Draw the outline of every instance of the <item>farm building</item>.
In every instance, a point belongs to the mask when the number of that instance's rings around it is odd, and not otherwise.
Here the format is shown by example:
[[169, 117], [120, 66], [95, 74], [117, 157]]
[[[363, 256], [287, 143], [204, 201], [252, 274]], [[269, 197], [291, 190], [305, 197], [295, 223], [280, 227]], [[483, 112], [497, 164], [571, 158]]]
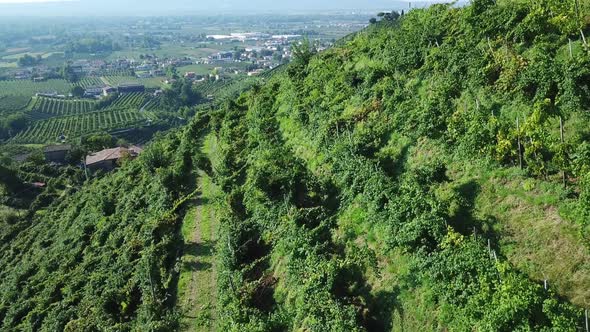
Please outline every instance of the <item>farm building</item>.
[[103, 92], [103, 88], [101, 87], [89, 87], [85, 89], [84, 97], [93, 97], [100, 96]]
[[145, 86], [141, 84], [122, 84], [124, 85], [119, 85], [117, 90], [118, 90], [119, 93], [126, 93], [141, 92], [145, 92]]
[[132, 146], [128, 148], [123, 147], [119, 147], [111, 149], [107, 149], [88, 155], [85, 162], [87, 168], [93, 171], [99, 170], [110, 171], [117, 167], [117, 162], [126, 157], [131, 158], [136, 158], [143, 150], [136, 146]]
[[104, 96], [108, 96], [110, 94], [117, 92], [117, 89], [113, 88], [114, 87], [107, 86], [102, 89], [103, 93]]
[[65, 163], [67, 155], [72, 149], [71, 145], [52, 145], [44, 147], [44, 154], [46, 161], [50, 162], [59, 163]]

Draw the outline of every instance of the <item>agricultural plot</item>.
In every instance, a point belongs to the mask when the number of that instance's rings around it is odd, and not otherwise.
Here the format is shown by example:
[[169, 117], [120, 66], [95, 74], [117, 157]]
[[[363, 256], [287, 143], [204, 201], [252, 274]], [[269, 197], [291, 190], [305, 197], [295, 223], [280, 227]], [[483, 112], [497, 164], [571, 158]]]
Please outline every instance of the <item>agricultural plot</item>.
[[160, 104], [161, 102], [160, 98], [152, 98], [149, 102], [144, 105], [144, 111], [149, 112], [156, 112], [161, 110], [162, 108]]
[[215, 65], [201, 64], [193, 64], [195, 65], [182, 66], [177, 68], [178, 73], [182, 76], [186, 73], [189, 72], [193, 72], [198, 75], [206, 75], [212, 72], [212, 70], [216, 67]]
[[113, 102], [109, 108], [116, 109], [132, 109], [139, 110], [147, 102], [149, 94], [141, 92], [137, 92], [135, 93], [123, 94]]
[[12, 113], [20, 111], [25, 109], [28, 104], [30, 100], [30, 97], [21, 95], [17, 95], [15, 96], [0, 96], [0, 116], [6, 116]]
[[18, 67], [16, 62], [2, 61], [0, 61], [0, 68], [16, 68]]
[[69, 139], [99, 131], [111, 131], [139, 126], [145, 124], [146, 119], [141, 113], [136, 110], [108, 110], [99, 112], [93, 112], [71, 116], [68, 116], [37, 121], [25, 131], [21, 132], [11, 140], [12, 143], [25, 144], [37, 144], [57, 141], [59, 136], [64, 135]]
[[60, 94], [67, 94], [72, 87], [72, 84], [63, 79], [51, 79], [43, 82], [35, 82], [28, 80], [16, 80], [0, 81], [0, 96], [25, 96], [29, 98], [37, 93], [56, 92]]
[[124, 84], [143, 84], [147, 88], [160, 88], [163, 84], [162, 77], [148, 78], [138, 78], [130, 76], [105, 76], [106, 81], [112, 86], [118, 86]]
[[101, 76], [117, 76], [126, 77], [124, 76], [130, 77], [134, 77], [134, 74], [132, 70], [126, 70], [113, 69], [109, 70], [102, 70], [101, 72]]
[[43, 113], [43, 115], [48, 115], [53, 117], [62, 116], [68, 116], [82, 114], [90, 112], [95, 109], [96, 102], [88, 100], [63, 100], [54, 98], [40, 97], [35, 97], [30, 108], [30, 112], [34, 115], [36, 113]]
[[85, 77], [81, 80], [76, 84], [84, 88], [99, 86], [103, 86], [105, 85], [103, 81], [98, 77]]

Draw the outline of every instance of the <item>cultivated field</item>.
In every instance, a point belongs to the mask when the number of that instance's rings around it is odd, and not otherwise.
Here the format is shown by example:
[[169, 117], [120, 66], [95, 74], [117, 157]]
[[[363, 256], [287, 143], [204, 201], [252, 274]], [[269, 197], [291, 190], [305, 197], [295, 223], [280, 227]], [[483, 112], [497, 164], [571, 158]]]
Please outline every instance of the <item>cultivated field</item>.
[[127, 109], [133, 109], [138, 110], [147, 103], [150, 94], [146, 93], [137, 92], [133, 93], [125, 94], [121, 95], [109, 108]]
[[52, 79], [42, 82], [34, 82], [30, 80], [16, 80], [0, 81], [0, 96], [16, 95], [29, 97], [33, 96], [37, 93], [56, 92], [60, 94], [66, 94], [72, 89], [72, 84], [63, 79]]
[[26, 96], [20, 95], [12, 95], [8, 96], [0, 96], [0, 115], [5, 116], [18, 111], [24, 110], [28, 104], [31, 98]]
[[141, 113], [136, 110], [130, 110], [115, 109], [76, 115], [60, 117], [37, 121], [33, 125], [13, 138], [10, 142], [22, 144], [40, 143], [55, 142], [62, 134], [68, 138], [77, 137], [99, 131], [110, 131], [124, 128], [128, 128], [145, 124], [147, 119]]
[[101, 87], [105, 85], [103, 81], [98, 77], [85, 77], [75, 84], [78, 85], [84, 88], [93, 87]]
[[112, 86], [117, 86], [123, 84], [143, 84], [147, 88], [160, 88], [163, 84], [164, 78], [160, 77], [150, 78], [137, 78], [129, 76], [105, 76], [104, 79]]
[[33, 113], [43, 113], [43, 114], [55, 117], [60, 116], [68, 116], [82, 114], [90, 112], [95, 109], [96, 102], [89, 100], [63, 100], [54, 98], [38, 97], [34, 97], [30, 110]]

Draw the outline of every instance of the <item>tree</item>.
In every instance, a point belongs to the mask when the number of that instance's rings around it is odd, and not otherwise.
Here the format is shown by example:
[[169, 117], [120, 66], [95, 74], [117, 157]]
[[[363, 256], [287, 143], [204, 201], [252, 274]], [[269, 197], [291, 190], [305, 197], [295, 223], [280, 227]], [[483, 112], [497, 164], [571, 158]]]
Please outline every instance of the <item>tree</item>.
[[168, 66], [166, 70], [166, 76], [172, 79], [178, 79], [179, 77], [176, 67], [172, 66]]
[[41, 61], [41, 57], [40, 56], [34, 57], [28, 54], [25, 54], [24, 56], [18, 59], [18, 65], [21, 67], [26, 67], [33, 66], [37, 64]]
[[116, 139], [108, 133], [100, 133], [98, 134], [90, 135], [82, 138], [82, 145], [86, 150], [91, 151], [99, 151], [105, 149], [114, 147], [116, 144]]
[[80, 86], [75, 86], [71, 89], [71, 93], [74, 97], [79, 98], [83, 97], [85, 92], [84, 88], [83, 88]]
[[77, 82], [79, 78], [77, 74], [74, 70], [72, 66], [68, 63], [61, 69], [61, 76], [66, 80], [69, 82]]
[[7, 117], [5, 124], [5, 126], [8, 130], [9, 135], [12, 136], [18, 132], [23, 130], [26, 129], [29, 124], [29, 118], [24, 114], [20, 113], [18, 114], [14, 114]]

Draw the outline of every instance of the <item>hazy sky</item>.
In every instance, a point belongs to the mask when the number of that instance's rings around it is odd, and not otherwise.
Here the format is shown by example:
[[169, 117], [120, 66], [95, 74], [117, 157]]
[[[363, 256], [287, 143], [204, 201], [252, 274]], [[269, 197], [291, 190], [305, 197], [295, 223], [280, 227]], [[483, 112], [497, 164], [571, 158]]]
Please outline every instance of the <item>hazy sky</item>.
[[[164, 0], [17, 0], [0, 0], [0, 16], [15, 16], [19, 15], [36, 16], [40, 15], [45, 16], [100, 15], [119, 15], [123, 16], [134, 15], [195, 14], [217, 12], [240, 12], [257, 13], [284, 11], [310, 12], [326, 10], [355, 10], [396, 9], [407, 8], [409, 1], [391, 0]], [[414, 5], [423, 5], [425, 1], [413, 1]], [[435, 1], [429, 2], [446, 2], [442, 0]]]

